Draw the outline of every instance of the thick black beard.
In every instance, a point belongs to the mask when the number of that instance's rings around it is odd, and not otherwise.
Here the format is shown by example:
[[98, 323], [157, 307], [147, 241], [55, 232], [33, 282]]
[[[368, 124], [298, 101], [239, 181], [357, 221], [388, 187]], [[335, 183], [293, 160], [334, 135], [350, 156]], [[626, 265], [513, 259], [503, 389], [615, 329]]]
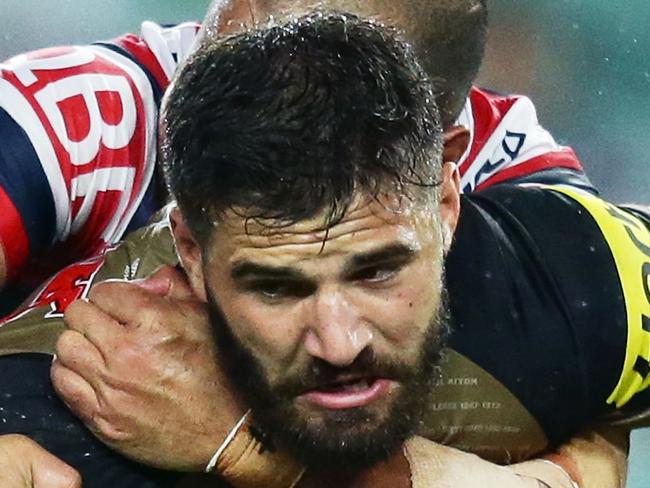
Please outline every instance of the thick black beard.
[[[255, 424], [253, 431], [268, 449], [281, 449], [312, 470], [318, 472], [342, 472], [353, 473], [387, 459], [398, 450], [403, 443], [416, 432], [430, 399], [433, 386], [440, 375], [439, 362], [449, 330], [446, 294], [443, 289], [440, 307], [431, 319], [416, 365], [407, 368], [376, 365], [371, 351], [364, 351], [360, 356], [363, 368], [399, 376], [401, 387], [386, 418], [362, 433], [358, 432], [360, 425], [371, 425], [377, 421], [361, 409], [329, 412], [322, 427], [313, 429], [292, 404], [296, 394], [313, 380], [300, 381], [285, 388], [271, 389], [258, 361], [234, 336], [222, 311], [213, 295], [206, 289], [210, 312], [210, 317], [218, 353], [229, 377], [251, 409]], [[315, 358], [312, 370], [331, 370], [335, 368], [321, 360]]]

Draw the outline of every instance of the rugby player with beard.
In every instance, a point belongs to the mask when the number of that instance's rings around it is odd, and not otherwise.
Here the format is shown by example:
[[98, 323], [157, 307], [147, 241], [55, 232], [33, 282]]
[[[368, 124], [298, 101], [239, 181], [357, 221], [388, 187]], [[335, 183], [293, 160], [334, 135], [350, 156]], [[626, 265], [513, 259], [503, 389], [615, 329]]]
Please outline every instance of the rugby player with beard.
[[488, 188], [497, 182], [526, 179], [591, 187], [573, 150], [561, 146], [539, 125], [532, 101], [523, 96], [498, 94], [472, 86], [483, 55], [488, 8], [483, 0], [412, 0], [397, 2], [389, 0], [234, 0], [213, 2], [201, 29], [197, 23], [189, 22], [167, 28], [145, 21], [140, 35], [129, 34], [87, 46], [57, 47], [14, 57], [0, 66], [0, 138], [5, 142], [0, 149], [0, 203], [4, 210], [0, 216], [0, 288], [7, 283], [0, 300], [0, 315], [11, 312], [20, 299], [51, 274], [73, 261], [89, 257], [121, 239], [127, 231], [139, 228], [166, 202], [167, 194], [156, 166], [156, 132], [159, 102], [176, 69], [202, 34], [216, 35], [235, 31], [265, 20], [308, 11], [314, 7], [346, 11], [394, 25], [403, 31], [439, 92], [444, 128], [450, 130], [459, 125], [469, 128], [470, 146], [457, 158], [463, 192]]
[[[284, 26], [206, 44], [182, 72], [172, 93], [166, 114], [166, 133], [169, 182], [181, 210], [171, 214], [177, 249], [194, 294], [209, 303], [219, 356], [245, 403], [252, 408], [250, 432], [265, 448], [285, 450], [309, 467], [308, 474], [322, 480], [323, 471], [344, 471], [348, 477], [387, 457], [417, 429], [433, 385], [431, 371], [440, 346], [443, 254], [449, 247], [459, 209], [458, 182], [452, 158], [442, 157], [441, 137], [432, 88], [404, 47], [371, 24], [341, 15], [312, 17]], [[107, 314], [79, 333], [68, 333], [59, 342], [61, 358], [70, 358], [72, 349], [84, 349], [89, 355], [60, 363], [53, 374], [65, 398], [74, 405], [89, 393], [85, 380], [111, 356], [102, 355], [96, 341], [119, 335]], [[506, 187], [487, 194], [469, 206], [465, 223], [492, 223], [484, 214], [499, 195], [514, 215], [546, 201], [571, 224], [599, 201], [583, 194]], [[513, 470], [504, 470], [454, 452], [462, 465], [479, 465], [502, 486], [521, 481]], [[419, 466], [423, 450], [450, 451], [424, 440], [414, 449], [405, 445], [411, 468]], [[445, 149], [453, 154], [467, 142], [462, 131], [446, 136]], [[102, 297], [91, 292], [92, 303], [76, 302], [77, 317], [92, 310]], [[118, 316], [129, 311], [123, 303], [103, 308]], [[446, 464], [424, 475], [444, 477]]]

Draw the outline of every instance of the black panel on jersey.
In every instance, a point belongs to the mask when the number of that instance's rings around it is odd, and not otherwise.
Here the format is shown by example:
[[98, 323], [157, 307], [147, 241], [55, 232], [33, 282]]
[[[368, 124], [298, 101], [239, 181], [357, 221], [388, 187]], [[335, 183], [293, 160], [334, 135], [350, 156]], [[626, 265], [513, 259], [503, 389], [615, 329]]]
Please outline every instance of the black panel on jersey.
[[6, 111], [0, 108], [0, 132], [2, 136], [0, 143], [0, 185], [5, 191], [15, 206], [22, 219], [25, 230], [29, 240], [29, 255], [33, 256], [43, 249], [51, 244], [56, 232], [56, 214], [52, 192], [48, 181], [39, 159], [27, 135], [21, 126], [13, 120]]
[[596, 415], [608, 411], [605, 402], [617, 384], [625, 356], [627, 332], [626, 315], [621, 287], [613, 258], [593, 218], [576, 202], [554, 191], [500, 185], [463, 198], [457, 237], [447, 260], [447, 280], [454, 331], [451, 340], [452, 347], [472, 360], [504, 384], [539, 421], [552, 443], [561, 442]]
[[33, 289], [21, 286], [20, 284], [12, 283], [11, 285], [0, 291], [0, 320], [13, 312], [28, 298]]
[[39, 354], [17, 354], [0, 358], [0, 434], [18, 433], [28, 436], [78, 470], [82, 476], [84, 488], [164, 488], [173, 486], [178, 481], [178, 474], [150, 469], [134, 463], [117, 454], [101, 444], [64, 405], [56, 396], [49, 378], [51, 356]]

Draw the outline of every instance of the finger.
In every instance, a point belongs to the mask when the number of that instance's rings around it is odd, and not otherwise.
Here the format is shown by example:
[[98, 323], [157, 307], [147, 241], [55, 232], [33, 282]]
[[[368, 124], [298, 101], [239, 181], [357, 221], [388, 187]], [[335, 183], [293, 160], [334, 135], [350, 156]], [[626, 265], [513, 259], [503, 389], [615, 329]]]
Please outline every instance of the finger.
[[9, 434], [0, 436], [0, 464], [2, 464], [0, 478], [1, 486], [41, 488], [81, 488], [81, 478], [75, 470], [48, 452], [30, 438], [22, 435]]
[[151, 275], [147, 278], [140, 280], [132, 281], [137, 285], [150, 292], [157, 295], [178, 300], [189, 300], [196, 299], [185, 274], [177, 268], [167, 265], [159, 268]]
[[107, 357], [103, 355], [97, 347], [87, 338], [77, 331], [67, 330], [60, 335], [55, 346], [56, 359], [60, 364], [73, 371], [97, 388], [99, 382], [105, 371], [107, 363]]
[[70, 330], [78, 332], [88, 339], [100, 352], [104, 356], [118, 344], [126, 331], [125, 327], [115, 318], [93, 303], [83, 300], [78, 300], [69, 305], [65, 313], [64, 320], [66, 325]]
[[73, 413], [87, 423], [91, 422], [100, 407], [97, 393], [90, 383], [85, 380], [82, 376], [64, 366], [56, 359], [51, 366], [50, 374], [53, 386], [57, 394]]
[[105, 281], [94, 286], [88, 296], [89, 301], [102, 311], [107, 314], [127, 329], [137, 328], [147, 323], [147, 310], [153, 307], [157, 308], [162, 307], [166, 309], [166, 303], [163, 298], [131, 282], [121, 281]]
[[184, 324], [180, 324], [173, 320], [168, 320], [169, 317], [177, 316], [180, 307], [197, 307], [201, 303], [197, 301], [189, 302], [175, 297], [180, 296], [192, 296], [188, 286], [178, 274], [169, 267], [163, 271], [163, 277], [154, 279], [169, 280], [168, 295], [164, 297], [150, 292], [141, 286], [130, 282], [118, 281], [101, 283], [93, 288], [88, 297], [90, 302], [118, 321], [127, 331], [139, 330], [146, 333], [160, 329], [161, 323], [164, 330], [184, 328]]

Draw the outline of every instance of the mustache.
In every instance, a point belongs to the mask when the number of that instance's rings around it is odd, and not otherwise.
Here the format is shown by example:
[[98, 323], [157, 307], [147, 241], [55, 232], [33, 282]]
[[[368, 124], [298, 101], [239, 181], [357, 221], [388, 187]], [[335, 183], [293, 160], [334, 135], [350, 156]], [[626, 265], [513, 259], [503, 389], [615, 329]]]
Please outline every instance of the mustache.
[[351, 381], [364, 378], [385, 378], [397, 381], [406, 381], [413, 376], [413, 365], [400, 364], [389, 360], [380, 358], [371, 347], [366, 347], [349, 366], [341, 367], [333, 365], [319, 358], [312, 358], [304, 370], [287, 378], [280, 384], [276, 385], [273, 389], [274, 394], [284, 397], [296, 397], [309, 391], [336, 384], [345, 381]]

